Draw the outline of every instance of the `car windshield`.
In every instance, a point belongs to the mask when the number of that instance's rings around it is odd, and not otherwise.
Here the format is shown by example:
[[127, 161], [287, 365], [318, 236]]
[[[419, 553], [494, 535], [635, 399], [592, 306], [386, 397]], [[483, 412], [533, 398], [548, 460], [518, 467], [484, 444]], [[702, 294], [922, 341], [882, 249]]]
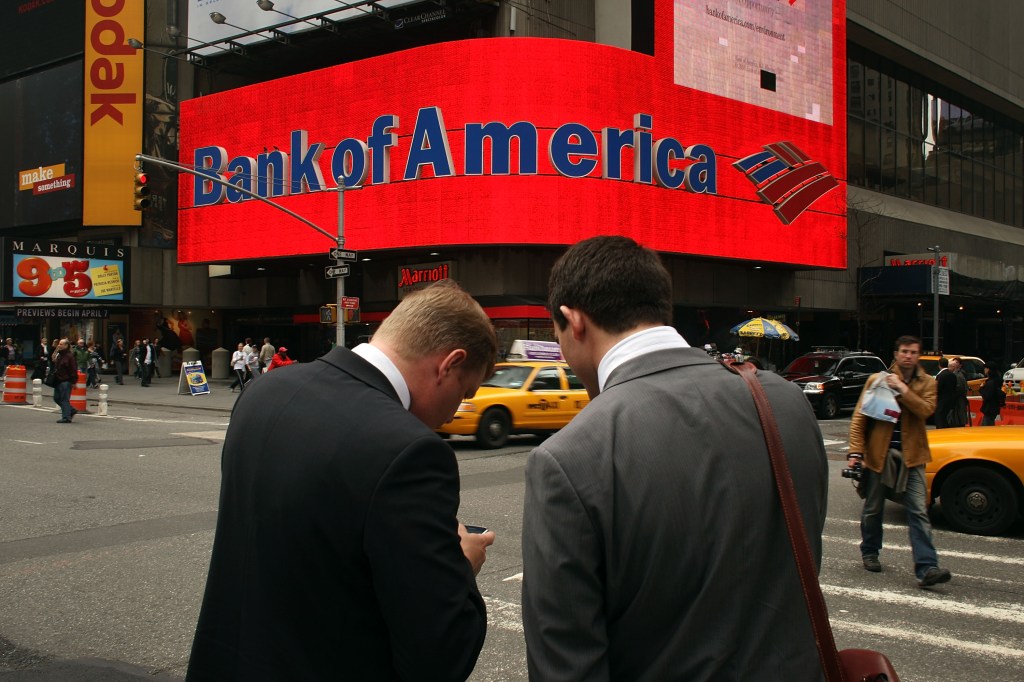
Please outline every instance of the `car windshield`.
[[492, 387], [518, 389], [522, 387], [534, 369], [528, 366], [498, 366], [491, 377], [484, 382], [481, 386], [486, 387]]
[[928, 374], [933, 376], [937, 374], [939, 370], [938, 359], [921, 359], [919, 362], [920, 367]]
[[802, 356], [792, 361], [784, 370], [784, 374], [791, 375], [801, 375], [805, 376], [814, 375], [831, 375], [834, 371], [835, 367], [838, 362], [838, 358], [834, 358], [821, 356]]

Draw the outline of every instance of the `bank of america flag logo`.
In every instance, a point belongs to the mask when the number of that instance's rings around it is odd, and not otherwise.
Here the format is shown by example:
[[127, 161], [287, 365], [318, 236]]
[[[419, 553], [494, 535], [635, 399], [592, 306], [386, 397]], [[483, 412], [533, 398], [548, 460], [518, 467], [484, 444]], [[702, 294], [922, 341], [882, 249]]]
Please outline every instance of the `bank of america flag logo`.
[[774, 212], [785, 225], [790, 224], [819, 198], [837, 186], [838, 182], [820, 163], [813, 161], [791, 142], [777, 142], [763, 147], [764, 151], [743, 158], [732, 165], [738, 169], [754, 184], [761, 199], [773, 207]]

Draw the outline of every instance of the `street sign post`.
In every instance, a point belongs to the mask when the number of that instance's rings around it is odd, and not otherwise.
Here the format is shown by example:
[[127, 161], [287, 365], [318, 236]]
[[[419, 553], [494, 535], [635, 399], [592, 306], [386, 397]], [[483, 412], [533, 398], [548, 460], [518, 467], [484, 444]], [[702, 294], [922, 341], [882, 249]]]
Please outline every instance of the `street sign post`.
[[336, 249], [332, 249], [329, 253], [329, 258], [333, 260], [337, 260], [353, 262], [357, 260], [358, 255], [356, 251], [345, 250], [338, 248]]
[[325, 275], [326, 279], [331, 279], [342, 278], [350, 274], [350, 269], [348, 265], [336, 265], [336, 266], [325, 267]]

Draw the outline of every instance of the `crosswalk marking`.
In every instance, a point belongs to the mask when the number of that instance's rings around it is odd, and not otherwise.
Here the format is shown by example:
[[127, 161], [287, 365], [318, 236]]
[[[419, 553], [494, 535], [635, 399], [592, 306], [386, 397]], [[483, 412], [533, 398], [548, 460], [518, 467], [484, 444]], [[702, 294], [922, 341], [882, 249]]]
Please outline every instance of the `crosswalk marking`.
[[911, 630], [902, 622], [899, 628], [894, 628], [830, 618], [833, 629], [851, 631], [866, 635], [872, 635], [891, 640], [906, 640], [922, 648], [932, 645], [943, 648], [957, 650], [972, 655], [982, 654], [986, 656], [996, 656], [1006, 658], [1024, 659], [1024, 650], [988, 643], [971, 642], [959, 638], [945, 637], [931, 633]]
[[[940, 553], [943, 556], [948, 556], [976, 560], [1024, 566], [1024, 558], [1014, 557], [1010, 557], [953, 550], [943, 548]], [[845, 538], [823, 535], [823, 540], [834, 542], [859, 546], [861, 540], [853, 538]], [[903, 544], [893, 544], [886, 541], [884, 549], [893, 550], [911, 551], [911, 546]]]

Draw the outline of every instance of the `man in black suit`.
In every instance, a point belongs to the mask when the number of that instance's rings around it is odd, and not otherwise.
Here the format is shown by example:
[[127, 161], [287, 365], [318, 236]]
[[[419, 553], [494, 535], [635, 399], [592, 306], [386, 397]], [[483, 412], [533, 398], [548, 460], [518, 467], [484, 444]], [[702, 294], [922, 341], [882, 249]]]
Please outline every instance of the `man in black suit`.
[[432, 429], [445, 423], [491, 372], [498, 352], [494, 328], [479, 305], [453, 282], [440, 282], [406, 298], [383, 323], [370, 342], [350, 350], [339, 346], [314, 362], [285, 366], [253, 384], [236, 402], [223, 450], [220, 506], [210, 569], [187, 676], [189, 680], [463, 680], [470, 675], [482, 646], [486, 628], [485, 607], [474, 580], [495, 534], [469, 534], [456, 517], [460, 500], [456, 455]]
[[957, 422], [957, 413], [955, 409], [958, 397], [958, 381], [956, 371], [958, 362], [955, 358], [952, 362], [948, 357], [942, 357], [937, 361], [940, 369], [936, 377], [937, 397], [936, 408], [934, 418], [936, 428], [940, 429], [964, 425]]

